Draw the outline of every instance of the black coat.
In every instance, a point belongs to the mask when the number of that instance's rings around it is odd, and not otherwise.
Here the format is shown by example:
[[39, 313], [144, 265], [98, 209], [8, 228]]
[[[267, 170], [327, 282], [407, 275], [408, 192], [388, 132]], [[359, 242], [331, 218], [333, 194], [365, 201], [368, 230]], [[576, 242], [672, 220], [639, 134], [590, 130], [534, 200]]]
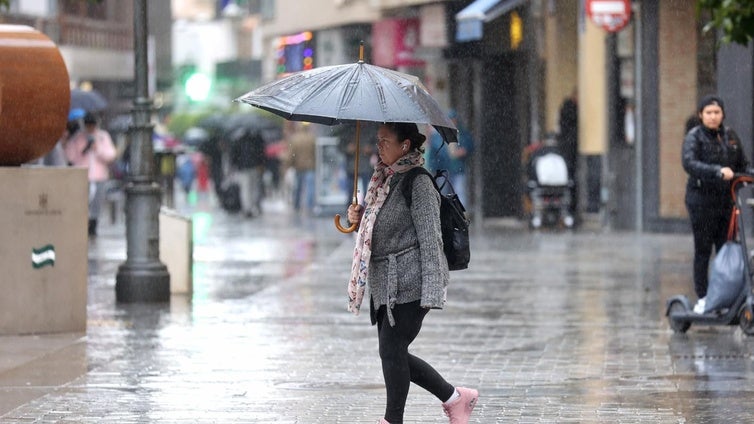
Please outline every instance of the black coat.
[[249, 130], [244, 130], [236, 134], [231, 141], [230, 158], [231, 165], [237, 169], [242, 170], [252, 169], [265, 164], [265, 160], [264, 141], [259, 131]]
[[559, 120], [560, 132], [558, 141], [560, 149], [569, 169], [569, 174], [574, 175], [576, 168], [578, 157], [578, 105], [573, 99], [569, 98], [562, 105], [560, 111]]
[[729, 167], [735, 172], [745, 172], [748, 165], [740, 139], [736, 133], [727, 127], [723, 127], [719, 130], [712, 130], [701, 125], [690, 130], [685, 136], [682, 149], [682, 166], [689, 176], [686, 189], [686, 204], [725, 204], [724, 200], [730, 198], [730, 181], [724, 181], [720, 173], [722, 167]]

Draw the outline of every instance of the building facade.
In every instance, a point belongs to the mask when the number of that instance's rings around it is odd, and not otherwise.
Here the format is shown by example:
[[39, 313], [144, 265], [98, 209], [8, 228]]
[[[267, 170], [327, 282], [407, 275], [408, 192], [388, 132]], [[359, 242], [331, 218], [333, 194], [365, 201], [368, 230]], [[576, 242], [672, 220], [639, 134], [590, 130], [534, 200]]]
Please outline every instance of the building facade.
[[[716, 46], [716, 35], [702, 32], [705, 16], [697, 17], [695, 2], [680, 0], [635, 0], [627, 3], [632, 13], [625, 27], [612, 33], [593, 23], [586, 9], [593, 2], [573, 0], [544, 1], [530, 0], [479, 0], [461, 3], [462, 9], [456, 13], [456, 39], [450, 50], [462, 66], [449, 65], [451, 86], [464, 88], [470, 121], [480, 141], [482, 154], [478, 164], [476, 188], [483, 217], [505, 216], [522, 217], [521, 186], [515, 179], [521, 172], [519, 159], [523, 148], [549, 132], [559, 132], [558, 115], [563, 100], [574, 88], [578, 94], [579, 162], [577, 176], [580, 211], [611, 229], [650, 231], [690, 231], [684, 203], [686, 175], [681, 165], [681, 147], [687, 119], [694, 114], [698, 99], [709, 93], [719, 93], [726, 101], [726, 122], [742, 136], [749, 159], [752, 153], [752, 79], [752, 46]], [[523, 26], [521, 43], [515, 46], [512, 40], [518, 19]], [[452, 104], [463, 103], [462, 96], [450, 94]]]
[[[133, 40], [134, 36], [133, 2], [112, 0], [93, 2], [74, 0], [31, 0], [15, 1], [11, 0], [9, 9], [0, 12], [0, 23], [23, 25], [28, 25], [45, 34], [57, 45], [66, 64], [72, 88], [98, 89], [107, 99], [109, 104], [105, 118], [130, 112], [133, 100], [134, 62]], [[150, 45], [150, 80], [153, 94], [161, 99], [172, 87], [173, 73], [171, 58], [170, 24], [171, 18], [170, 1], [148, 2]]]
[[[632, 0], [629, 24], [613, 33], [593, 23], [585, 8], [593, 2], [578, 0], [326, 0], [308, 3], [295, 0], [252, 0], [246, 1], [180, 0], [149, 2], [156, 101], [179, 106], [182, 100], [168, 94], [179, 81], [181, 67], [194, 66], [213, 75], [218, 97], [210, 104], [225, 105], [238, 95], [285, 74], [313, 67], [348, 63], [357, 60], [359, 42], [365, 42], [367, 62], [418, 75], [443, 108], [457, 110], [460, 121], [469, 127], [478, 145], [472, 168], [470, 209], [476, 216], [524, 218], [522, 154], [527, 147], [552, 132], [560, 132], [558, 117], [563, 100], [575, 90], [578, 94], [579, 151], [578, 182], [580, 212], [610, 228], [649, 231], [689, 231], [684, 202], [686, 176], [679, 159], [685, 124], [700, 97], [716, 91], [726, 100], [726, 123], [737, 130], [751, 159], [754, 116], [753, 46], [716, 46], [716, 35], [702, 32], [704, 17], [697, 17], [695, 2], [680, 0]], [[133, 16], [131, 3], [111, 0], [95, 3], [72, 0], [11, 2], [11, 8], [0, 15], [1, 22], [27, 24], [41, 30], [60, 46], [74, 86], [87, 83], [105, 93], [116, 109], [127, 112], [131, 108], [133, 72]], [[175, 21], [166, 33], [165, 21]]]

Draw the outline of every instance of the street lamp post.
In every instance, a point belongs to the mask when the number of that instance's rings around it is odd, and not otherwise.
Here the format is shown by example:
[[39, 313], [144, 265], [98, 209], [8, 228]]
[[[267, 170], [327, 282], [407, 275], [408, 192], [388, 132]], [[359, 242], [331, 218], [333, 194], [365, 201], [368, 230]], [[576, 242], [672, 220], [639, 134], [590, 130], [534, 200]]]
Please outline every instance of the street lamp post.
[[170, 298], [170, 276], [166, 266], [159, 261], [159, 211], [161, 199], [161, 190], [154, 178], [154, 163], [152, 141], [153, 126], [151, 122], [152, 103], [148, 91], [147, 43], [147, 11], [146, 0], [134, 0], [134, 46], [135, 68], [135, 95], [130, 132], [131, 139], [130, 150], [130, 171], [126, 190], [126, 222], [127, 256], [126, 262], [120, 265], [116, 277], [116, 301], [125, 303], [140, 302], [167, 302]]

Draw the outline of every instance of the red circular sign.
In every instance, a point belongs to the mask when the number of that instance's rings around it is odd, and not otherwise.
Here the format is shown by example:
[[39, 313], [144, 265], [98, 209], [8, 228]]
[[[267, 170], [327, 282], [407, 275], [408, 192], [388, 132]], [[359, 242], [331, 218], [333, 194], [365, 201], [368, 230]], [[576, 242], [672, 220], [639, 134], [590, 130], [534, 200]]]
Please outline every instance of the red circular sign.
[[610, 32], [617, 32], [624, 28], [629, 22], [631, 15], [631, 0], [587, 0], [585, 5], [587, 14], [590, 20], [597, 25]]

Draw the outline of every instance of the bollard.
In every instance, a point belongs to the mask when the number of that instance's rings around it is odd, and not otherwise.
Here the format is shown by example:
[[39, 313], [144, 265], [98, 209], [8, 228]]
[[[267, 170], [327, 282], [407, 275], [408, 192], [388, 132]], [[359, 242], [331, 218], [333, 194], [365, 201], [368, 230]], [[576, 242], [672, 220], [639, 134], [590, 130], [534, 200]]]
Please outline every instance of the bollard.
[[159, 216], [160, 238], [159, 244], [160, 256], [160, 261], [165, 264], [170, 274], [170, 294], [192, 295], [193, 290], [193, 280], [192, 276], [193, 260], [193, 226], [191, 218], [182, 215], [170, 208], [162, 207]]

